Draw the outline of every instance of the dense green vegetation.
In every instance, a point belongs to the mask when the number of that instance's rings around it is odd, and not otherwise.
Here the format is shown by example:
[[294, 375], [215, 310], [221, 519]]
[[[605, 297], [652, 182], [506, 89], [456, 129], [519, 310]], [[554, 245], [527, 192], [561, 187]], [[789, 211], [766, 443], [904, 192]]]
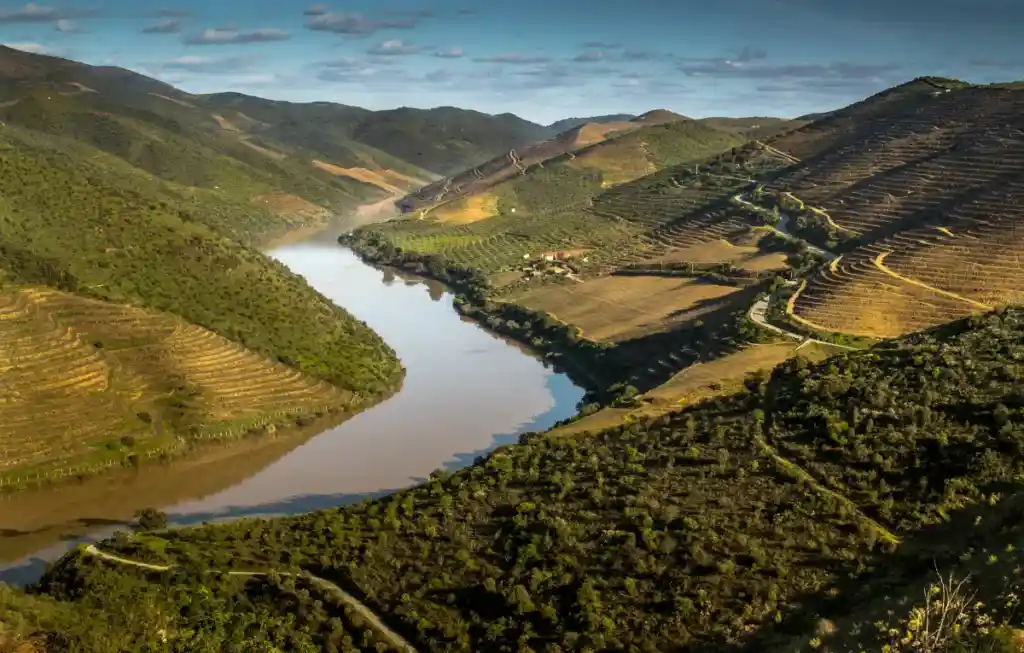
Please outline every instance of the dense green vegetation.
[[[255, 520], [114, 539], [102, 547], [137, 561], [182, 564], [181, 571], [157, 573], [72, 555], [47, 576], [38, 591], [62, 601], [52, 608], [152, 614], [130, 625], [137, 638], [154, 637], [154, 624], [186, 637], [218, 642], [232, 634], [251, 644], [258, 638], [291, 642], [296, 650], [318, 650], [353, 627], [324, 595], [280, 581], [242, 583], [198, 570], [258, 569], [305, 570], [351, 591], [424, 651], [719, 650], [754, 642], [812, 640], [816, 621], [867, 618], [876, 599], [906, 595], [973, 546], [990, 565], [1005, 530], [1019, 529], [1018, 511], [1000, 509], [1020, 487], [1024, 372], [1015, 361], [1024, 355], [1024, 312], [1014, 308], [812, 364], [797, 358], [764, 377], [751, 377], [744, 392], [648, 421], [564, 440], [532, 434], [455, 474], [436, 473], [419, 487], [355, 506], [277, 520]], [[28, 596], [29, 609], [42, 604]]]
[[532, 167], [526, 176], [518, 176], [509, 181], [499, 185], [495, 190], [498, 200], [498, 211], [503, 214], [509, 213], [513, 208], [518, 212], [545, 212], [557, 208], [581, 205], [601, 191], [602, 176], [599, 170], [563, 165], [552, 164]]
[[683, 120], [650, 127], [623, 137], [624, 139], [636, 138], [641, 139], [649, 156], [650, 163], [659, 169], [675, 166], [689, 162], [701, 160], [742, 144], [746, 139], [730, 133], [712, 128], [698, 121]]
[[[66, 96], [42, 89], [22, 97], [16, 102], [0, 110], [0, 121], [45, 133], [70, 138], [119, 157], [156, 177], [190, 187], [223, 190], [223, 194], [245, 201], [272, 190], [284, 191], [330, 207], [341, 209], [382, 196], [382, 191], [348, 178], [335, 176], [311, 166], [305, 161], [285, 156], [273, 157], [247, 146], [233, 132], [212, 134], [194, 124], [193, 120], [175, 119], [113, 103], [91, 93]], [[182, 109], [180, 113], [199, 113], [198, 109]]]
[[232, 239], [232, 235], [255, 231], [279, 218], [210, 192], [197, 191], [156, 181], [122, 160], [72, 141], [8, 126], [0, 129], [0, 245], [4, 266], [16, 281], [45, 284], [115, 302], [125, 302], [175, 313], [261, 353], [363, 394], [375, 393], [393, 386], [400, 369], [390, 349], [367, 327], [327, 301], [284, 266]]
[[599, 161], [590, 161], [587, 153], [608, 150], [601, 157], [616, 157], [615, 165], [630, 165], [630, 159], [639, 159], [632, 164], [642, 167], [650, 166], [659, 170], [713, 156], [742, 143], [742, 138], [729, 133], [713, 129], [695, 121], [683, 120], [665, 124], [646, 127], [583, 149], [575, 158], [561, 156], [542, 165], [531, 166], [526, 175], [515, 177], [498, 185], [494, 190], [499, 199], [498, 210], [504, 214], [514, 207], [517, 213], [528, 212], [549, 212], [573, 206], [582, 206], [606, 189], [606, 175]]
[[339, 165], [352, 165], [352, 142], [375, 148], [419, 169], [442, 175], [455, 173], [506, 152], [510, 149], [540, 140], [549, 135], [546, 128], [510, 114], [492, 115], [450, 107], [441, 107], [427, 110], [410, 108], [376, 111], [328, 103], [301, 104], [268, 100], [232, 93], [204, 96], [204, 104], [212, 108], [237, 110], [268, 125], [262, 131], [276, 139], [335, 156]]

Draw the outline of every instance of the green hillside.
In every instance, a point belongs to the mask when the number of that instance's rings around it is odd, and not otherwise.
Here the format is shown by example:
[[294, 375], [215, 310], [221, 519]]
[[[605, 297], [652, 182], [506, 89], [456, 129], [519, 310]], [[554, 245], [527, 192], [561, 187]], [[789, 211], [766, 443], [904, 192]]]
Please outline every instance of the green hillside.
[[221, 126], [216, 116], [190, 103], [186, 94], [133, 73], [0, 49], [0, 115], [0, 444], [0, 488], [7, 491], [188, 449], [195, 439], [222, 439], [305, 422], [326, 412], [351, 410], [396, 388], [403, 372], [392, 350], [365, 325], [315, 292], [303, 279], [255, 249], [290, 231], [323, 226], [336, 214], [390, 194], [370, 175], [365, 182], [312, 165], [312, 154], [296, 148], [278, 151]]
[[[263, 128], [268, 136], [336, 157], [345, 164], [344, 152], [351, 149], [355, 143], [374, 148], [419, 169], [442, 175], [451, 174], [491, 158], [512, 148], [540, 140], [548, 135], [544, 127], [509, 114], [493, 115], [451, 107], [442, 107], [426, 110], [409, 108], [375, 111], [328, 103], [303, 104], [273, 101], [236, 94], [219, 94], [203, 97], [203, 105], [217, 109], [235, 109], [265, 124]], [[407, 168], [398, 170], [409, 175], [411, 170]]]
[[[745, 139], [741, 136], [709, 127], [695, 121], [680, 119], [670, 122], [643, 127], [581, 148], [565, 146], [556, 149], [557, 155], [527, 167], [526, 174], [520, 174], [506, 162], [502, 163], [510, 169], [502, 181], [489, 184], [483, 182], [475, 189], [472, 174], [465, 174], [455, 177], [458, 183], [471, 186], [466, 196], [454, 198], [428, 210], [428, 215], [442, 222], [470, 222], [486, 217], [478, 207], [488, 207], [491, 215], [509, 215], [513, 208], [517, 214], [545, 212], [583, 205], [607, 188], [626, 183], [666, 168], [710, 157], [743, 143]], [[415, 206], [425, 199], [422, 191], [402, 200]]]
[[552, 208], [584, 204], [608, 187], [626, 181], [624, 170], [631, 167], [651, 172], [709, 158], [743, 142], [742, 138], [688, 120], [645, 128], [592, 145], [574, 153], [572, 158], [562, 157], [502, 184], [493, 190], [499, 197], [499, 211], [505, 214], [510, 208], [535, 213]]
[[[532, 435], [453, 475], [437, 474], [421, 486], [355, 506], [284, 519], [247, 521], [106, 541], [102, 549], [136, 562], [183, 565], [171, 573], [148, 573], [133, 566], [72, 554], [46, 576], [39, 597], [5, 597], [7, 607], [27, 624], [94, 646], [99, 632], [137, 647], [165, 630], [192, 650], [284, 640], [298, 650], [364, 650], [375, 641], [362, 619], [317, 586], [282, 576], [247, 581], [209, 571], [234, 569], [308, 572], [349, 590], [420, 651], [539, 650], [710, 651], [746, 646], [758, 651], [824, 650], [916, 650], [898, 640], [918, 627], [901, 621], [937, 572], [974, 573], [980, 609], [995, 624], [1005, 617], [995, 595], [1016, 588], [1010, 542], [1021, 537], [1013, 495], [1021, 489], [1021, 368], [1005, 362], [1024, 356], [1024, 311], [1012, 308], [811, 365], [799, 359], [779, 366], [770, 376], [748, 378], [745, 390], [671, 415], [577, 438]], [[962, 627], [958, 636], [966, 650], [978, 650], [977, 631]]]
[[[260, 232], [281, 219], [230, 197], [159, 181], [121, 159], [73, 141], [9, 126], [0, 128], [0, 248], [3, 252], [3, 265], [14, 281], [48, 285], [110, 301], [128, 303], [176, 314], [263, 354], [361, 393], [381, 390], [397, 367], [391, 352], [369, 329], [329, 303], [284, 266], [239, 243], [231, 235]], [[325, 311], [309, 310], [319, 304]]]

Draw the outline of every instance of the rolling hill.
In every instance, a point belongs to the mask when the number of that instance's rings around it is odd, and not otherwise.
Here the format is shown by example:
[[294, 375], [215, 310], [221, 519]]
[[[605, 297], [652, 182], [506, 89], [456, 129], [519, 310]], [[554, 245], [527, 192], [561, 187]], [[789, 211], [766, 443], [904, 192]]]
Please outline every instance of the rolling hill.
[[203, 98], [204, 105], [223, 112], [236, 112], [257, 121], [256, 132], [269, 138], [304, 147], [340, 165], [357, 165], [361, 158], [358, 152], [371, 148], [405, 164], [394, 163], [396, 172], [416, 176], [431, 175], [430, 179], [456, 172], [514, 148], [540, 140], [547, 135], [547, 128], [509, 114], [493, 115], [450, 107], [423, 109], [402, 108], [393, 110], [375, 111], [329, 103], [300, 104], [274, 101], [231, 93], [210, 95]]
[[574, 128], [590, 123], [594, 123], [598, 124], [612, 122], [625, 122], [631, 120], [637, 116], [629, 114], [609, 114], [607, 115], [584, 117], [578, 118], [574, 117], [563, 119], [547, 125], [549, 132], [555, 135]]
[[[435, 208], [422, 219], [406, 219], [361, 230], [345, 241], [372, 258], [443, 272], [445, 265], [482, 274], [474, 316], [490, 324], [522, 324], [518, 311], [527, 311], [534, 326], [513, 332], [570, 360], [582, 360], [646, 394], [686, 400], [667, 389], [689, 387], [683, 378], [689, 365], [730, 356], [742, 370], [764, 340], [851, 349], [1023, 300], [1024, 270], [1017, 259], [1023, 250], [1020, 204], [1024, 86], [1012, 85], [974, 86], [952, 80], [925, 78], [912, 81], [761, 141], [713, 129], [700, 122], [677, 121], [613, 138], [549, 162], [485, 192]], [[736, 139], [658, 171], [634, 167], [617, 179], [585, 168], [606, 153], [613, 167], [645, 160], [634, 152], [654, 131], [666, 134], [696, 127]], [[568, 334], [553, 338], [543, 321], [559, 322]], [[728, 346], [710, 347], [709, 331]], [[640, 414], [626, 409], [618, 417]]]
[[325, 224], [335, 210], [389, 195], [383, 188], [318, 170], [300, 157], [270, 156], [232, 135], [209, 130], [210, 113], [176, 106], [186, 94], [133, 73], [0, 50], [0, 75], [6, 76], [0, 115], [0, 485], [5, 489], [62, 478], [186, 449], [196, 441], [234, 437], [361, 406], [395, 388], [403, 373], [393, 351], [369, 328], [316, 293], [304, 280], [252, 248], [290, 230]]
[[1021, 266], [1024, 183], [1021, 164], [1024, 153], [1024, 85], [973, 86], [951, 80], [924, 78], [905, 84], [838, 111], [800, 129], [767, 141], [768, 146], [791, 157], [790, 165], [768, 180], [766, 189], [787, 196], [795, 228], [816, 243], [842, 253], [842, 258], [813, 276], [792, 301], [793, 318], [816, 329], [879, 337], [895, 336], [1024, 299], [1024, 270]]
[[699, 159], [741, 143], [743, 139], [666, 111], [653, 111], [626, 122], [589, 123], [572, 128], [552, 138], [524, 148], [514, 149], [479, 166], [433, 183], [403, 198], [397, 203], [405, 212], [424, 211], [442, 221], [469, 222], [510, 210], [547, 210], [582, 201], [606, 187], [623, 183], [680, 162]]

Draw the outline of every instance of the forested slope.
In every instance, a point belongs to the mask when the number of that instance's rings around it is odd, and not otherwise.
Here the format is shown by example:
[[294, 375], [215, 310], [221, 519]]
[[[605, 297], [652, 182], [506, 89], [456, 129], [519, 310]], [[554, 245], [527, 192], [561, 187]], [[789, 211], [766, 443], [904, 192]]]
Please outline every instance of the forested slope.
[[[180, 571], [157, 573], [73, 554], [48, 575], [39, 590], [59, 600], [52, 610], [82, 610], [96, 618], [127, 606], [151, 616], [129, 627], [138, 642], [157, 636], [155, 624], [194, 646], [228, 642], [253, 647], [264, 641], [288, 642], [295, 649], [365, 650], [361, 622], [309, 588], [284, 579], [246, 582], [200, 571], [210, 569], [303, 569], [347, 588], [376, 610], [386, 622], [424, 651], [727, 650], [745, 645], [773, 651], [771, 641], [814, 640], [816, 619], [856, 621], [877, 600], [915, 599], [920, 584], [941, 570], [993, 559], [985, 550], [1020, 525], [1004, 506], [1020, 488], [1022, 438], [1024, 311], [1012, 308], [811, 365], [798, 360], [783, 364], [768, 377], [750, 378], [745, 392], [650, 421], [568, 439], [532, 435], [453, 475], [437, 474], [419, 487], [356, 506], [285, 519], [248, 521], [104, 542], [104, 549], [140, 562], [184, 564]], [[41, 622], [83, 638], [80, 627], [45, 619]], [[840, 649], [854, 634], [830, 632], [830, 647]], [[864, 622], [859, 637], [868, 637], [874, 627]], [[875, 647], [889, 635], [876, 633]]]

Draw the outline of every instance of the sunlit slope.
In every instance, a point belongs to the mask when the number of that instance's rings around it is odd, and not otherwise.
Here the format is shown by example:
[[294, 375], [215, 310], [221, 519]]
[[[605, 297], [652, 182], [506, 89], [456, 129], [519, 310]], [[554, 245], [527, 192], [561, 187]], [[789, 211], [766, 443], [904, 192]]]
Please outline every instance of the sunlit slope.
[[796, 222], [809, 236], [844, 253], [842, 259], [813, 277], [791, 306], [796, 317], [825, 330], [885, 337], [898, 335], [1024, 299], [1024, 270], [1019, 259], [1024, 252], [1024, 210], [1020, 209], [1024, 194], [1024, 89], [1012, 85], [979, 87], [947, 80], [926, 79], [897, 87], [767, 143], [771, 147], [793, 156], [790, 167], [768, 185], [773, 190], [790, 193], [807, 206]]
[[561, 153], [531, 165], [524, 165], [521, 172], [506, 170], [495, 185], [481, 180], [482, 191], [469, 190], [469, 196], [428, 211], [428, 216], [444, 221], [465, 222], [464, 214], [469, 213], [486, 217], [478, 207], [488, 207], [491, 215], [544, 211], [585, 204], [605, 188], [626, 183], [672, 166], [708, 158], [743, 142], [742, 136], [712, 128], [697, 122], [680, 118], [676, 120], [650, 125], [638, 123], [621, 135], [610, 132], [608, 139], [580, 148], [570, 149], [560, 142]]
[[[112, 103], [94, 92], [67, 96], [47, 90], [34, 90], [0, 107], [0, 122], [87, 145], [117, 157], [158, 179], [188, 188], [210, 191], [252, 208], [256, 199], [270, 193], [286, 193], [337, 210], [385, 196], [386, 191], [364, 181], [335, 175], [314, 166], [308, 155], [290, 153], [271, 144], [258, 145], [240, 134], [203, 124], [198, 108], [179, 107], [174, 119]], [[263, 229], [253, 231], [254, 224], [229, 225], [232, 235], [256, 238], [284, 229], [286, 219], [269, 220]]]
[[56, 478], [120, 463], [129, 455], [146, 458], [181, 448], [181, 439], [236, 438], [251, 429], [293, 423], [296, 418], [347, 408], [354, 395], [247, 350], [226, 339], [169, 314], [84, 298], [44, 287], [8, 286], [0, 288], [0, 484], [11, 485]]
[[159, 180], [119, 158], [74, 141], [7, 126], [0, 128], [0, 256], [13, 281], [42, 284], [103, 299], [174, 313], [250, 349], [361, 394], [372, 394], [391, 386], [400, 370], [392, 352], [369, 328], [332, 304], [284, 266], [224, 235], [233, 226], [273, 218], [210, 191], [196, 191]]
[[[536, 256], [544, 252], [564, 250], [586, 252], [587, 262], [577, 261], [588, 273], [602, 273], [630, 264], [666, 260], [696, 260], [703, 256], [689, 249], [710, 242], [721, 248], [734, 248], [727, 239], [743, 236], [749, 240], [749, 232], [757, 226], [748, 215], [732, 210], [727, 198], [749, 185], [754, 177], [780, 169], [786, 161], [751, 145], [727, 149], [719, 155], [673, 166], [631, 181], [601, 190], [597, 181], [593, 187], [584, 187], [587, 199], [565, 206], [553, 198], [549, 209], [507, 211], [490, 218], [454, 223], [427, 218], [398, 220], [365, 228], [407, 251], [438, 255], [456, 265], [478, 269], [488, 274], [521, 268], [525, 256]], [[554, 170], [570, 170], [575, 161], [563, 160], [508, 185], [530, 184], [533, 179]], [[758, 251], [749, 246], [721, 259], [737, 261]], [[722, 143], [716, 141], [708, 148], [719, 154]], [[559, 187], [539, 185], [533, 188], [551, 191]], [[564, 188], [553, 196], [563, 198], [570, 192]], [[615, 140], [601, 145], [610, 147]]]

